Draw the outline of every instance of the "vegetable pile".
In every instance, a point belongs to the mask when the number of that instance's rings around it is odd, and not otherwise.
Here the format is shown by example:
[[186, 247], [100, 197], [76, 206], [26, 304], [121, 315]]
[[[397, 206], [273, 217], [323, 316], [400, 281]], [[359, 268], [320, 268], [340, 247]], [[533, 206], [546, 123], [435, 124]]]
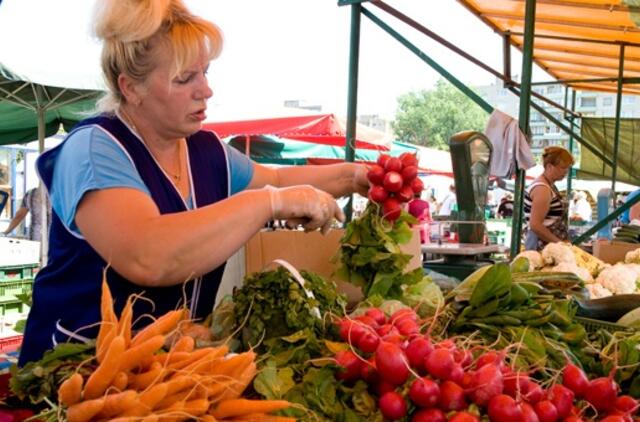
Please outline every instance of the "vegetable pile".
[[423, 182], [417, 177], [418, 171], [418, 161], [416, 155], [409, 153], [403, 153], [398, 157], [394, 157], [384, 154], [380, 154], [376, 164], [370, 167], [367, 176], [371, 184], [368, 195], [369, 199], [375, 203], [381, 205], [382, 216], [392, 222], [396, 220], [400, 217], [402, 210], [402, 204], [408, 202], [414, 198], [415, 194], [419, 194], [424, 188]]

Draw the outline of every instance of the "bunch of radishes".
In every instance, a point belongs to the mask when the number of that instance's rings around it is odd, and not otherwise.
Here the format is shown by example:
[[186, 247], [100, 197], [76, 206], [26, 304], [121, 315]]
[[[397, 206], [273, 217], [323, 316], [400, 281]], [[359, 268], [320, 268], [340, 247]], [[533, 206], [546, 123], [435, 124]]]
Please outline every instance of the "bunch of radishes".
[[397, 157], [392, 157], [385, 154], [381, 154], [378, 159], [376, 164], [370, 167], [367, 176], [371, 184], [368, 195], [370, 200], [382, 205], [382, 213], [385, 218], [390, 221], [395, 221], [401, 214], [403, 204], [413, 199], [414, 195], [421, 192], [424, 188], [423, 183], [418, 176], [418, 161], [415, 155], [410, 153], [404, 153]]
[[367, 382], [378, 397], [378, 405], [385, 419], [396, 420], [409, 416], [415, 422], [466, 421], [479, 421], [478, 410], [494, 422], [578, 422], [586, 420], [579, 415], [598, 413], [598, 419], [610, 422], [630, 422], [638, 409], [638, 402], [630, 396], [618, 396], [618, 387], [611, 376], [589, 380], [580, 368], [568, 362], [562, 373], [562, 384], [555, 383], [546, 390], [526, 373], [515, 371], [505, 363], [506, 352], [485, 351], [475, 359], [470, 350], [458, 347], [451, 338], [435, 343], [428, 334], [421, 334], [421, 321], [412, 309], [401, 309], [388, 318], [378, 308], [370, 308], [361, 316], [352, 319], [346, 318], [339, 321], [340, 335], [352, 348], [337, 353], [335, 357], [339, 368], [335, 377], [346, 382], [354, 382], [361, 379]]

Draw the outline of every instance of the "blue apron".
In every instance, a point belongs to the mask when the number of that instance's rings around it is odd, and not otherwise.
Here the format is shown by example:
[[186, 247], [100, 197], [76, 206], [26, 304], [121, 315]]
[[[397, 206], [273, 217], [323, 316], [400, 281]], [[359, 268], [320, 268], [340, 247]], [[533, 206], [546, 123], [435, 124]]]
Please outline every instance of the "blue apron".
[[[103, 271], [107, 264], [85, 240], [68, 230], [54, 211], [50, 228], [48, 264], [36, 275], [33, 291], [33, 305], [29, 314], [19, 361], [20, 367], [28, 362], [40, 359], [44, 352], [60, 342], [85, 340], [95, 338], [98, 330], [96, 323], [101, 320], [100, 309], [101, 287]], [[140, 294], [153, 301], [137, 300], [134, 307], [134, 322], [140, 315], [149, 314], [157, 317], [184, 304], [189, 307], [193, 319], [205, 318], [212, 310], [224, 268], [224, 264], [211, 272], [184, 284], [167, 287], [144, 287], [133, 284], [111, 268], [107, 270], [106, 277], [114, 299], [115, 311], [120, 313], [129, 295]], [[116, 117], [102, 115], [81, 122], [76, 128], [97, 124], [112, 135], [127, 152], [162, 214], [186, 211], [185, 203], [174, 186], [153, 158], [145, 145]], [[201, 131], [187, 138], [188, 156], [192, 180], [192, 195], [194, 208], [202, 207], [219, 201], [229, 196], [228, 167], [224, 147], [213, 133]], [[37, 168], [44, 184], [50, 190], [56, 158], [62, 148], [63, 144], [43, 154], [37, 161]], [[138, 329], [151, 322], [150, 318], [141, 318], [134, 329]]]

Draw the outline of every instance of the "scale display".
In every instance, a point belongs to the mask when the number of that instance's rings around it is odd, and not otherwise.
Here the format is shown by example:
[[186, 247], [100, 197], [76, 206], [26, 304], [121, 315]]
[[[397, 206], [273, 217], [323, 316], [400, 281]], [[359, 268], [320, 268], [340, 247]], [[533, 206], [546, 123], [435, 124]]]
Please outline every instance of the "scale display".
[[487, 197], [492, 150], [491, 142], [482, 133], [474, 131], [464, 131], [456, 134], [450, 139], [449, 143], [456, 190], [458, 213], [458, 220], [473, 222], [468, 224], [459, 224], [458, 230], [460, 243], [483, 243], [485, 232], [485, 208], [487, 201]]

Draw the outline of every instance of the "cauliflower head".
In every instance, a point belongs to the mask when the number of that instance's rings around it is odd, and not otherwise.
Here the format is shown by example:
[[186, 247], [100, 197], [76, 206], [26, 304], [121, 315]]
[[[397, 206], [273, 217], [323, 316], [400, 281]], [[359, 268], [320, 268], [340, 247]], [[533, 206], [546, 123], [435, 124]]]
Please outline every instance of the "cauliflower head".
[[604, 298], [605, 297], [612, 296], [612, 292], [607, 289], [598, 283], [590, 283], [585, 286], [589, 293], [589, 297], [592, 299]]
[[638, 288], [637, 283], [640, 276], [640, 265], [636, 264], [619, 264], [603, 269], [595, 281], [614, 294], [630, 294], [635, 293]]
[[571, 245], [561, 242], [547, 244], [543, 249], [541, 253], [542, 257], [546, 264], [551, 265], [556, 265], [563, 262], [572, 264], [576, 265], [576, 258], [572, 250]]
[[635, 249], [635, 250], [627, 252], [625, 256], [624, 262], [626, 263], [633, 264], [640, 264], [640, 248]]
[[574, 263], [562, 262], [552, 267], [546, 267], [542, 269], [542, 271], [549, 272], [570, 272], [575, 274], [579, 277], [586, 282], [593, 282], [593, 278], [588, 270], [584, 268], [578, 266]]
[[541, 268], [544, 266], [544, 262], [542, 256], [538, 251], [532, 250], [528, 250], [520, 253], [514, 258], [514, 260], [518, 258], [522, 257], [527, 259], [529, 263], [529, 271], [533, 271]]

